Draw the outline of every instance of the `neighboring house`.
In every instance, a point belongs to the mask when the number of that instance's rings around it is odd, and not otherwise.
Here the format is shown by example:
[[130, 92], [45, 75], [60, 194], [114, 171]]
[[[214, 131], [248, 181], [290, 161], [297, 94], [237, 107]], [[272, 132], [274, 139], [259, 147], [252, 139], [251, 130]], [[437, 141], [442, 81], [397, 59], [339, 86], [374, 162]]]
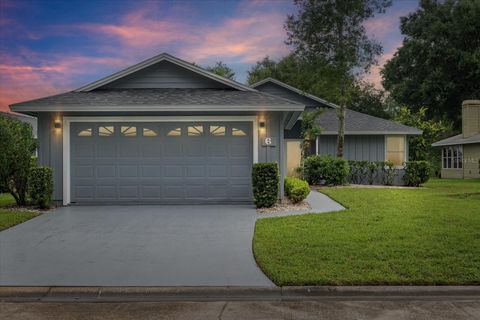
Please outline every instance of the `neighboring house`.
[[[318, 105], [336, 107], [323, 100], [309, 97], [304, 102], [300, 93], [292, 99], [262, 91], [219, 76], [194, 65], [164, 53], [70, 92], [11, 105], [13, 111], [38, 117], [39, 163], [54, 168], [54, 199], [64, 204], [115, 203], [230, 203], [252, 202], [251, 169], [253, 163], [274, 161], [279, 163], [281, 179], [285, 176], [289, 159], [298, 155], [289, 142], [291, 133], [298, 140], [298, 116], [313, 102]], [[368, 131], [375, 138], [359, 141], [366, 158], [376, 153], [375, 159], [381, 159], [385, 156], [402, 149], [401, 159], [406, 159], [406, 145], [404, 137], [412, 130], [418, 134], [418, 130], [399, 125], [397, 132], [383, 126], [377, 134]], [[402, 146], [387, 152], [384, 145], [375, 140], [377, 136], [391, 135], [401, 137], [397, 142]], [[382, 124], [395, 125], [390, 121], [376, 119]], [[370, 143], [379, 149], [374, 151], [365, 145]], [[351, 141], [347, 135], [347, 148], [357, 137]], [[322, 135], [318, 141], [321, 147], [324, 139]], [[280, 191], [283, 196], [283, 182]]]
[[432, 146], [437, 147], [442, 147], [442, 167], [441, 174], [442, 178], [480, 178], [480, 100], [465, 100], [462, 104], [462, 134], [457, 135], [434, 143]]
[[[391, 161], [397, 166], [401, 166], [408, 158], [408, 143], [407, 136], [412, 135], [420, 135], [423, 131], [394, 122], [347, 109], [345, 120], [345, 133], [344, 156], [347, 160]], [[317, 118], [317, 123], [322, 129], [321, 135], [317, 137], [316, 142], [311, 151], [312, 154], [329, 155], [336, 155], [337, 134], [339, 125], [337, 116], [338, 106], [279, 81], [271, 78], [267, 78], [251, 86], [258, 90], [304, 104], [307, 111], [321, 107], [326, 110]], [[285, 136], [287, 155], [287, 174], [292, 174], [294, 170], [300, 164], [301, 122], [301, 118], [290, 130], [285, 131]], [[400, 176], [396, 184], [401, 183]]]
[[6, 112], [0, 112], [3, 115], [23, 122], [31, 125], [32, 129], [32, 133], [35, 138], [37, 138], [37, 119], [34, 117], [22, 114]]

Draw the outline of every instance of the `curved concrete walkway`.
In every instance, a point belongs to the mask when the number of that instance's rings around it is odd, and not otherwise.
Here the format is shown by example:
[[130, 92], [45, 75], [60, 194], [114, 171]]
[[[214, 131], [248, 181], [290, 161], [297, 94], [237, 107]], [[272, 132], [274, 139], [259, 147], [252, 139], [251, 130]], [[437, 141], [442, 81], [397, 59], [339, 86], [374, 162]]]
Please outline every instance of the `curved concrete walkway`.
[[310, 213], [321, 213], [339, 211], [347, 209], [326, 195], [315, 190], [312, 190], [305, 201], [310, 205], [311, 209], [291, 211], [277, 212], [273, 213], [259, 214], [259, 218], [279, 217], [283, 216], [300, 215]]
[[[146, 206], [72, 206], [57, 209], [9, 229], [0, 232], [0, 285], [19, 286], [275, 286], [257, 266], [252, 253], [252, 242], [256, 218], [266, 217], [258, 214], [253, 206], [231, 205], [206, 205]], [[286, 212], [268, 216], [275, 216], [340, 210], [344, 208], [324, 195], [313, 190], [307, 199], [313, 208], [304, 212]]]

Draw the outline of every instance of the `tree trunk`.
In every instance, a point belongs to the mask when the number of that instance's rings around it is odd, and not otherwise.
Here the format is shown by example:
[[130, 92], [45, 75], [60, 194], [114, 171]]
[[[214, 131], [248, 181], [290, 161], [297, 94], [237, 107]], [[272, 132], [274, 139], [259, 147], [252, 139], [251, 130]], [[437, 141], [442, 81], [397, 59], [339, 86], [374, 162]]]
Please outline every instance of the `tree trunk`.
[[343, 158], [344, 150], [344, 141], [345, 123], [346, 107], [344, 103], [342, 103], [339, 110], [338, 115], [339, 123], [339, 127], [337, 139], [337, 157], [342, 158]]

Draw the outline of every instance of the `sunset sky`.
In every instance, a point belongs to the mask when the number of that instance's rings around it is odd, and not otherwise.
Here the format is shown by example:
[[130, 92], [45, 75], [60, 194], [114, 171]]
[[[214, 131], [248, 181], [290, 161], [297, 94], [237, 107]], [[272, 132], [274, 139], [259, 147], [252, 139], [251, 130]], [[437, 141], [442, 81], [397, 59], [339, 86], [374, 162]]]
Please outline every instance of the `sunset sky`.
[[[232, 1], [228, 0], [167, 1], [75, 0], [61, 1], [39, 0], [0, 0], [0, 111], [8, 111], [8, 104], [71, 90], [162, 52], [166, 52], [203, 66], [222, 60], [236, 71], [236, 81], [245, 82], [248, 70], [259, 60], [267, 55], [273, 58], [280, 58], [291, 50], [284, 43], [286, 36], [283, 26], [287, 14], [296, 12], [293, 1], [271, 0]], [[369, 33], [384, 45], [384, 54], [380, 59], [380, 65], [387, 61], [402, 43], [402, 37], [399, 30], [399, 19], [418, 8], [418, 0], [394, 0], [394, 4], [385, 13], [368, 22], [366, 26]], [[379, 68], [375, 67], [366, 79], [380, 86]]]

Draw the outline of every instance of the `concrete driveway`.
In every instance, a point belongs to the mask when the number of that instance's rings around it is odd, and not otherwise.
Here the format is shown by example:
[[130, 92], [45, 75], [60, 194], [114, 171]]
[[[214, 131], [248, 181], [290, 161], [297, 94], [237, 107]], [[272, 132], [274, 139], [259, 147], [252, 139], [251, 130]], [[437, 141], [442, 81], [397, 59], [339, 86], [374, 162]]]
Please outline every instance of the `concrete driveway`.
[[228, 205], [202, 205], [198, 206], [76, 206], [60, 208], [4, 231], [0, 232], [0, 285], [29, 286], [274, 286], [257, 266], [252, 253], [252, 242], [256, 213], [252, 206]]

